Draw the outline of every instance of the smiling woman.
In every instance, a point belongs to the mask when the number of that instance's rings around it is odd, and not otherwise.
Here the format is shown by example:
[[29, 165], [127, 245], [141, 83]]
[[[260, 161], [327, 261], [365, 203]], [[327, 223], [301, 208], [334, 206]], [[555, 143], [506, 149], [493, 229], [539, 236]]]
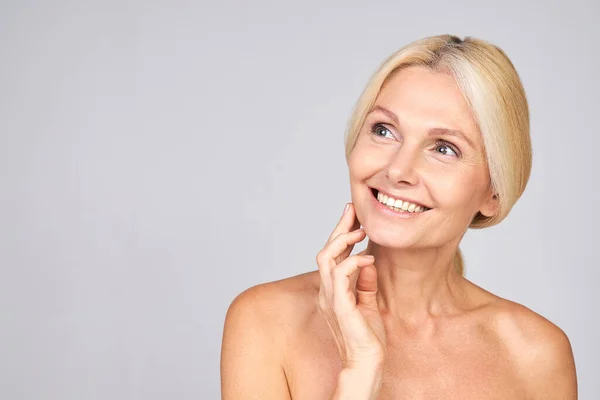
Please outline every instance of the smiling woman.
[[[352, 203], [346, 205], [340, 221], [315, 259], [319, 270], [253, 287], [238, 295], [228, 310], [224, 330], [221, 366], [223, 399], [435, 399], [577, 399], [577, 387], [574, 361], [569, 339], [559, 327], [524, 306], [492, 294], [465, 278], [459, 244], [468, 228], [486, 228], [503, 221], [525, 189], [531, 169], [528, 104], [519, 76], [505, 53], [496, 46], [476, 38], [441, 35], [414, 41], [388, 58], [371, 78], [352, 113], [345, 139]], [[365, 251], [350, 256], [354, 245], [368, 237]]]
[[[357, 103], [345, 139], [348, 160], [364, 125], [381, 124], [375, 117], [382, 116], [397, 132], [394, 138], [398, 143], [402, 142], [401, 134], [418, 115], [413, 110], [424, 114], [429, 111], [439, 121], [449, 121], [458, 125], [470, 124], [465, 131], [448, 127], [430, 126], [427, 132], [430, 136], [441, 140], [447, 137], [458, 140], [475, 158], [465, 160], [484, 165], [491, 191], [497, 204], [497, 210], [488, 216], [477, 210], [469, 224], [470, 228], [482, 228], [494, 225], [503, 220], [525, 189], [531, 171], [532, 159], [531, 143], [529, 133], [529, 111], [525, 93], [519, 77], [512, 63], [503, 51], [496, 46], [474, 38], [467, 38], [463, 41], [451, 34], [416, 41], [395, 53], [385, 61], [374, 75]], [[384, 106], [389, 100], [399, 102], [403, 100], [395, 96], [396, 88], [381, 93], [383, 86], [399, 85], [397, 74], [409, 68], [411, 73], [430, 74], [438, 80], [440, 85], [449, 88], [450, 97], [444, 98], [438, 90], [428, 85], [421, 88], [409, 88], [404, 91], [411, 99], [404, 99], [411, 108], [405, 107], [398, 112], [407, 114], [400, 119], [398, 115]], [[464, 268], [460, 252], [458, 248], [454, 259], [457, 270], [462, 274]], [[448, 143], [450, 149], [462, 156], [455, 145]], [[420, 67], [418, 73], [412, 67]], [[374, 104], [378, 95], [380, 102]], [[469, 116], [459, 120], [458, 116]]]

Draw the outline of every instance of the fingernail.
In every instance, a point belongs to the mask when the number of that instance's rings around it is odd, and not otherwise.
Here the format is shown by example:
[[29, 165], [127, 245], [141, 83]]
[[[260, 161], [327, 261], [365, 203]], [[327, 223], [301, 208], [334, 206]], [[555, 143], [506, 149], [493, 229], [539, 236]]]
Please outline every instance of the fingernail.
[[374, 256], [372, 255], [365, 255], [365, 257], [372, 259], [374, 259]]
[[348, 211], [348, 210], [350, 206], [350, 205], [351, 204], [347, 203], [344, 209], [343, 215], [344, 214]]

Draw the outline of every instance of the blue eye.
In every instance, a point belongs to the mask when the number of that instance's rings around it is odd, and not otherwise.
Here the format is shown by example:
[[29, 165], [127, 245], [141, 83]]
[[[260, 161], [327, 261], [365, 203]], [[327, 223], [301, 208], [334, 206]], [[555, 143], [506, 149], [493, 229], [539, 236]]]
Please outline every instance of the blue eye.
[[455, 147], [444, 141], [441, 140], [437, 142], [436, 143], [435, 151], [441, 154], [445, 155], [449, 155], [458, 157], [460, 153]]
[[386, 131], [394, 138], [393, 134], [390, 133], [392, 132], [383, 125], [379, 123], [377, 123], [372, 125], [371, 130], [372, 134], [376, 135], [374, 136], [385, 137], [385, 132], [383, 135], [379, 132], [384, 132]]

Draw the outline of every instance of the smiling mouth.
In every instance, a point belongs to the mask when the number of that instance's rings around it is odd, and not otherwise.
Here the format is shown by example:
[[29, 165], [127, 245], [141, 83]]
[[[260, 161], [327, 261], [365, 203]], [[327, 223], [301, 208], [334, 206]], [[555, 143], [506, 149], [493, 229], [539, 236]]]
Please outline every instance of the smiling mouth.
[[376, 200], [383, 204], [389, 208], [397, 212], [422, 213], [432, 209], [417, 203], [413, 203], [392, 198], [386, 195], [380, 194], [378, 190], [374, 188], [370, 188], [371, 191]]

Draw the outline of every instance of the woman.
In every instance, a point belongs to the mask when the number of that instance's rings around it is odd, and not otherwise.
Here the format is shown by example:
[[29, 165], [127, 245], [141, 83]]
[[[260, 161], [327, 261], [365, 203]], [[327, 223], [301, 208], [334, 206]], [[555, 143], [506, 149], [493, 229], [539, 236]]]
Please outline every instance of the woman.
[[[492, 294], [466, 279], [458, 246], [467, 228], [484, 228], [501, 222], [524, 191], [531, 169], [528, 105], [522, 84], [510, 60], [500, 48], [475, 38], [441, 35], [412, 42], [388, 58], [373, 76], [355, 107], [345, 139], [352, 200], [317, 258], [318, 271], [252, 287], [235, 298], [228, 311], [224, 328], [221, 369], [223, 399], [559, 399], [577, 399], [576, 373], [570, 343], [563, 331], [549, 321], [525, 307]], [[365, 251], [351, 256], [353, 245], [369, 237]]]

